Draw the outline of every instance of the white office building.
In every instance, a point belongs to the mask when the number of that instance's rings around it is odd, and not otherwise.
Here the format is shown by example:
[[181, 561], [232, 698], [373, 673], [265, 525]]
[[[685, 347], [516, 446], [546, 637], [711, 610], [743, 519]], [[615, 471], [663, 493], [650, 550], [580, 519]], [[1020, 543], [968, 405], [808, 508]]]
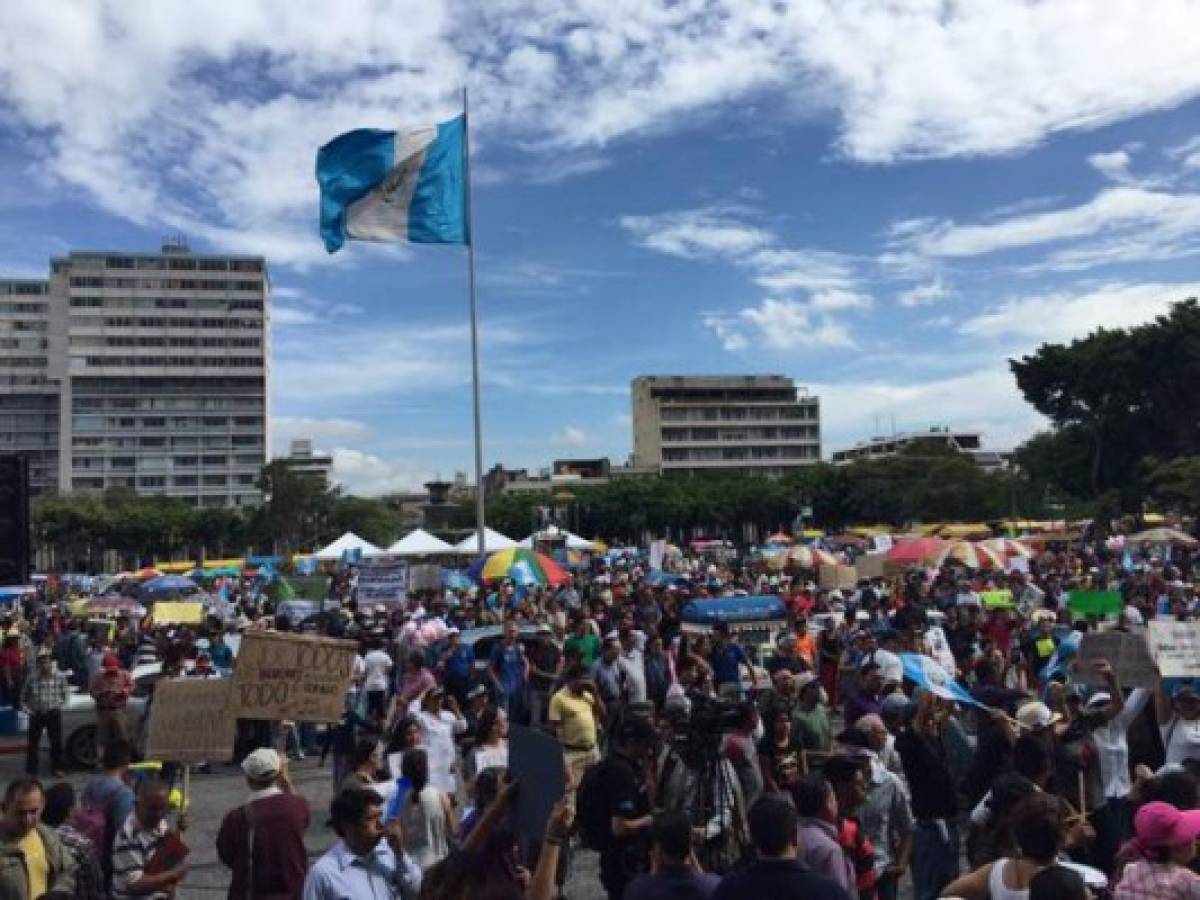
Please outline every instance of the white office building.
[[777, 375], [743, 376], [641, 376], [632, 381], [633, 445], [633, 467], [692, 476], [706, 471], [778, 476], [793, 468], [814, 464], [820, 460], [819, 398], [796, 386], [792, 379]]

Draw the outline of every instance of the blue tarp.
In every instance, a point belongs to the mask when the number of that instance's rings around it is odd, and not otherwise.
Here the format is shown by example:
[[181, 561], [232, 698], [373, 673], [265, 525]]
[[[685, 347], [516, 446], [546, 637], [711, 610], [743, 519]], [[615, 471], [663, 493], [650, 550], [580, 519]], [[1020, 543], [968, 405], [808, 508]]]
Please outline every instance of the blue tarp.
[[32, 585], [20, 585], [18, 586], [10, 586], [0, 587], [0, 602], [7, 603], [14, 602], [18, 600], [22, 597], [36, 592], [36, 588]]
[[738, 623], [778, 620], [786, 620], [786, 609], [782, 601], [776, 596], [749, 596], [690, 601], [684, 605], [681, 613], [682, 621], [690, 624], [713, 625], [719, 622]]
[[690, 588], [692, 583], [687, 576], [676, 573], [665, 572], [661, 570], [652, 570], [644, 577], [644, 583], [650, 587], [663, 588], [674, 586], [678, 588]]

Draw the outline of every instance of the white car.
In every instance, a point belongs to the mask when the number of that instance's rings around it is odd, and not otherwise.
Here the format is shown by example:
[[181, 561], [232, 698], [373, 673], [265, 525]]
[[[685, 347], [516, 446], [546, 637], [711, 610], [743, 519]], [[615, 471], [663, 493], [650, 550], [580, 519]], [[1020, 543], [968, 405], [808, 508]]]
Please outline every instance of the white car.
[[[88, 692], [73, 689], [62, 715], [62, 732], [65, 752], [69, 762], [76, 767], [93, 768], [98, 762], [96, 743], [96, 717], [95, 702]], [[161, 661], [136, 665], [131, 673], [134, 683], [134, 689], [127, 706], [127, 727], [131, 729], [131, 736], [136, 749], [140, 744], [140, 731], [149, 693], [149, 687], [161, 673]]]

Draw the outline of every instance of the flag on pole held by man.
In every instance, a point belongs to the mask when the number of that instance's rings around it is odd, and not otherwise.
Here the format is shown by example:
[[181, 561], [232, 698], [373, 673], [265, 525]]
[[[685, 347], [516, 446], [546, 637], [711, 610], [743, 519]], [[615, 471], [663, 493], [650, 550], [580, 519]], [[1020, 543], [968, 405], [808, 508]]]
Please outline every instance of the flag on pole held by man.
[[467, 244], [470, 239], [466, 207], [465, 115], [443, 123], [394, 131], [358, 129], [336, 137], [317, 151], [316, 175], [320, 188], [320, 230], [327, 252], [337, 252], [347, 240], [424, 243]]
[[969, 692], [952, 677], [939, 662], [928, 656], [911, 653], [901, 653], [900, 657], [903, 665], [903, 676], [919, 687], [945, 699], [971, 705], [979, 705]]

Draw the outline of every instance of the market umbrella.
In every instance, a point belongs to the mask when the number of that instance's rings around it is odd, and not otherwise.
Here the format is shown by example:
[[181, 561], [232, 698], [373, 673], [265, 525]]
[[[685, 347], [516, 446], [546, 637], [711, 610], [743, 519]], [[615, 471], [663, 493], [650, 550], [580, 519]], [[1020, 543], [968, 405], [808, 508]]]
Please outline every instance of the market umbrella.
[[87, 601], [85, 608], [86, 613], [90, 615], [114, 615], [122, 613], [127, 613], [137, 617], [145, 616], [146, 608], [139, 603], [131, 599], [123, 597], [103, 597]]
[[486, 583], [498, 580], [510, 579], [520, 584], [547, 584], [556, 585], [570, 582], [570, 576], [564, 569], [548, 556], [521, 548], [498, 551], [489, 555], [481, 564], [478, 560], [468, 569], [469, 573]]
[[900, 538], [894, 542], [892, 548], [887, 551], [886, 562], [895, 567], [922, 566], [926, 558], [940, 550], [947, 542], [939, 538], [933, 537], [921, 537], [919, 538]]
[[939, 568], [947, 564], [958, 564], [970, 569], [986, 569], [990, 568], [1005, 569], [1005, 558], [998, 552], [978, 543], [967, 541], [953, 541], [930, 554], [925, 561], [930, 568]]
[[175, 595], [184, 595], [197, 592], [200, 588], [192, 579], [177, 575], [165, 575], [147, 581], [142, 585], [141, 596], [145, 597]]
[[1171, 544], [1190, 547], [1200, 544], [1197, 539], [1179, 530], [1167, 527], [1156, 527], [1127, 536], [1127, 541], [1135, 543], [1166, 544]]
[[993, 538], [978, 542], [983, 546], [993, 550], [1007, 558], [1031, 558], [1034, 554], [1033, 550], [1028, 546], [1020, 541], [1010, 538]]

